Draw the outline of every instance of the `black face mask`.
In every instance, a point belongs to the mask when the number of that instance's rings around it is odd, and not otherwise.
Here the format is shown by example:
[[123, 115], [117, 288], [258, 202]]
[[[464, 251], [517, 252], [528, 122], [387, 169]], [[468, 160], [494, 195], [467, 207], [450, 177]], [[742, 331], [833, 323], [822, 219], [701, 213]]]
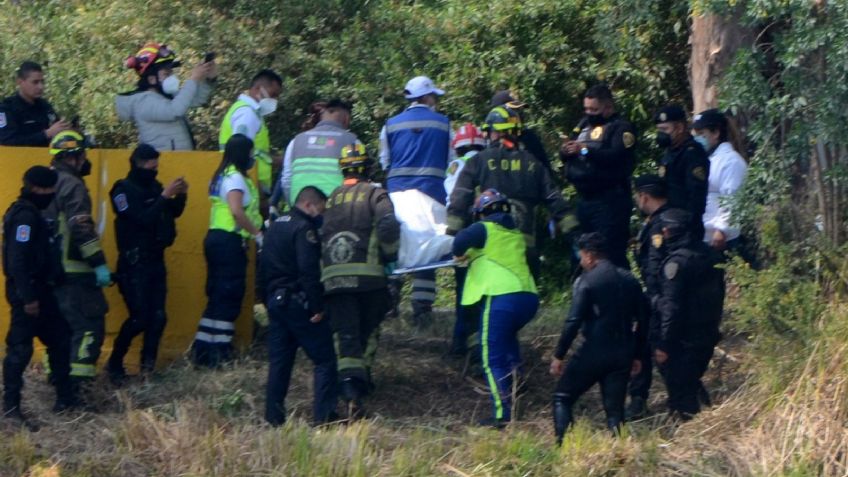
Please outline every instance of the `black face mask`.
[[79, 168], [79, 173], [80, 177], [84, 177], [90, 175], [92, 170], [92, 162], [87, 159], [85, 159], [80, 169]]
[[664, 132], [658, 132], [656, 136], [656, 144], [661, 148], [669, 148], [672, 144], [672, 140], [671, 135]]
[[22, 191], [21, 196], [20, 197], [31, 202], [40, 210], [43, 210], [47, 208], [53, 200], [55, 196], [55, 193], [45, 194], [40, 194], [29, 191]]
[[587, 123], [591, 126], [598, 126], [604, 124], [606, 120], [602, 114], [587, 114], [585, 115]]
[[133, 180], [145, 185], [152, 183], [156, 178], [159, 170], [155, 169], [133, 168], [130, 173], [130, 176]]

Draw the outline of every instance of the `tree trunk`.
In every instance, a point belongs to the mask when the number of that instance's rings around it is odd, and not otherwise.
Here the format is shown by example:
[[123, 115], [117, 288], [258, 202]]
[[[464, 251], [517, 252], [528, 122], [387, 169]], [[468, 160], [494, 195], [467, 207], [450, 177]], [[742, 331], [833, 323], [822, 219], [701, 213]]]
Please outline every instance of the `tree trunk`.
[[720, 94], [719, 83], [724, 73], [733, 60], [738, 49], [751, 46], [754, 40], [753, 30], [742, 25], [738, 20], [744, 11], [744, 2], [740, 1], [732, 13], [725, 16], [710, 14], [694, 16], [690, 36], [691, 55], [689, 65], [689, 75], [692, 92], [694, 113], [717, 107]]

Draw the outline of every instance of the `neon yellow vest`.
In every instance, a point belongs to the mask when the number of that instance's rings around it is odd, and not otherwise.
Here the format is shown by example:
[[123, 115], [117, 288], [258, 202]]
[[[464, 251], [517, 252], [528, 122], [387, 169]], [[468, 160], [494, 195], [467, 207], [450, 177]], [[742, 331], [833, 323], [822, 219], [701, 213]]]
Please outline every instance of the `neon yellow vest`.
[[485, 296], [497, 296], [511, 293], [524, 292], [537, 293], [536, 287], [528, 266], [525, 255], [526, 247], [524, 238], [518, 230], [508, 229], [492, 222], [483, 221], [487, 234], [486, 243], [482, 249], [470, 248], [468, 254], [470, 264], [464, 287], [461, 304], [466, 306], [475, 304]]
[[227, 142], [234, 133], [232, 126], [232, 117], [235, 111], [243, 107], [247, 107], [259, 117], [261, 124], [260, 129], [253, 139], [254, 145], [254, 156], [256, 163], [258, 179], [260, 186], [266, 193], [270, 192], [272, 185], [272, 159], [270, 153], [270, 145], [269, 132], [263, 118], [246, 102], [242, 100], [237, 100], [230, 108], [224, 118], [221, 127], [219, 135], [219, 149], [223, 151]]
[[[222, 199], [219, 194], [221, 181], [226, 177], [236, 174], [240, 174], [238, 170], [232, 164], [226, 168], [222, 174], [215, 179], [216, 183], [211, 186], [209, 198], [212, 203], [210, 214], [209, 230], [214, 229], [237, 233], [245, 238], [251, 238], [251, 234], [237, 226], [233, 215], [226, 200]], [[259, 201], [258, 190], [250, 178], [245, 178], [250, 198], [250, 202], [245, 210], [246, 216], [257, 229], [261, 227], [262, 219], [259, 209]]]

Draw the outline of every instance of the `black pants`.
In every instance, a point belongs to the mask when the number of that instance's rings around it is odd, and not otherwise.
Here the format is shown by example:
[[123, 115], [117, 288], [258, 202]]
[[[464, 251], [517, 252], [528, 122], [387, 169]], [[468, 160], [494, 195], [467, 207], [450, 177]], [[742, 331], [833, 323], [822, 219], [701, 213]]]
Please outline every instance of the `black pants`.
[[31, 316], [26, 314], [21, 303], [12, 304], [10, 326], [6, 338], [6, 355], [3, 362], [4, 410], [9, 410], [20, 405], [21, 393], [23, 386], [23, 374], [31, 359], [33, 352], [33, 339], [38, 338], [47, 348], [47, 354], [51, 371], [51, 377], [56, 387], [58, 400], [71, 400], [72, 390], [70, 382], [70, 360], [71, 332], [69, 326], [60, 313], [56, 299], [45, 285], [39, 285], [40, 292], [38, 298], [40, 311], [38, 316]]
[[649, 346], [645, 346], [639, 353], [638, 359], [640, 359], [642, 365], [639, 373], [631, 378], [629, 383], [628, 392], [631, 397], [638, 397], [647, 401], [652, 383], [653, 371], [653, 349]]
[[70, 327], [70, 354], [71, 378], [76, 381], [84, 381], [92, 379], [96, 376], [96, 367], [100, 354], [105, 335], [105, 316], [108, 311], [108, 304], [102, 289], [94, 284], [94, 274], [79, 274], [75, 276], [67, 274], [63, 283], [53, 290], [56, 297], [61, 315]]
[[367, 392], [371, 379], [371, 371], [379, 339], [379, 327], [388, 310], [390, 297], [387, 290], [384, 288], [370, 291], [331, 294], [325, 297], [325, 304], [333, 334], [338, 362], [338, 373], [341, 380], [351, 378], [357, 381], [363, 393]]
[[326, 318], [318, 323], [311, 323], [309, 314], [298, 299], [293, 297], [287, 299], [283, 292], [275, 292], [270, 295], [266, 303], [270, 317], [268, 336], [268, 347], [270, 363], [266, 396], [266, 420], [273, 425], [281, 425], [286, 421], [285, 401], [298, 348], [302, 347], [314, 366], [314, 389], [313, 416], [315, 423], [328, 422], [334, 418], [338, 395], [336, 358], [333, 346], [332, 330]]
[[617, 266], [629, 269], [629, 262], [627, 258], [627, 248], [630, 236], [630, 219], [633, 206], [632, 199], [629, 191], [623, 189], [606, 192], [591, 198], [580, 198], [577, 204], [577, 217], [580, 225], [581, 233], [599, 232], [607, 240], [610, 261]]
[[232, 354], [232, 341], [235, 331], [235, 322], [241, 311], [246, 288], [246, 280], [247, 258], [244, 241], [239, 234], [217, 230], [209, 230], [204, 242], [204, 252], [207, 263], [207, 280], [206, 285], [207, 305], [199, 324], [193, 345], [194, 362], [199, 365], [214, 366], [231, 359]]
[[109, 363], [111, 368], [122, 368], [124, 358], [127, 353], [133, 339], [139, 334], [144, 333], [140, 364], [142, 371], [150, 371], [154, 369], [160, 341], [167, 322], [165, 310], [166, 290], [166, 271], [164, 261], [160, 260], [142, 261], [135, 264], [118, 261], [118, 285], [129, 312], [129, 317], [124, 322], [114, 342], [112, 354]]
[[706, 371], [713, 354], [716, 341], [710, 340], [702, 343], [683, 343], [675, 350], [668, 352], [668, 360], [662, 365], [658, 366], [667, 388], [668, 396], [667, 406], [671, 412], [681, 413], [684, 417], [696, 414], [700, 411], [698, 392], [702, 386], [701, 379]]
[[554, 395], [554, 400], [566, 406], [569, 411], [579, 398], [596, 383], [600, 383], [602, 398], [602, 403], [609, 427], [615, 427], [623, 421], [625, 401], [629, 374], [632, 364], [631, 354], [626, 350], [619, 350], [607, 348], [594, 348], [583, 345], [568, 362], [564, 373], [557, 384]]

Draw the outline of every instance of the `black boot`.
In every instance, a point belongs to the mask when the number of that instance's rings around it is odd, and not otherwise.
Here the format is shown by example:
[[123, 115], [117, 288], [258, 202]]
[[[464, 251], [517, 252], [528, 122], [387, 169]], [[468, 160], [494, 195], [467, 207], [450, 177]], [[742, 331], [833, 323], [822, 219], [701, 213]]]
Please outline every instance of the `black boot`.
[[340, 388], [340, 397], [346, 402], [348, 411], [348, 418], [351, 420], [355, 420], [364, 417], [365, 412], [362, 405], [363, 387], [361, 381], [355, 378], [349, 377], [342, 380]]
[[711, 407], [712, 403], [710, 395], [708, 390], [707, 390], [704, 385], [703, 382], [699, 382], [698, 398], [699, 404], [705, 407]]
[[620, 436], [622, 420], [621, 417], [615, 416], [617, 417], [607, 417], [607, 426], [610, 431], [615, 438]]
[[561, 445], [565, 433], [572, 424], [573, 423], [573, 419], [571, 407], [565, 402], [565, 396], [555, 393], [553, 405], [553, 411], [554, 423], [556, 442], [558, 446]]
[[647, 407], [645, 398], [638, 396], [631, 396], [630, 401], [625, 411], [625, 421], [632, 421], [644, 418], [647, 414]]
[[39, 425], [25, 416], [20, 409], [20, 403], [4, 402], [3, 411], [3, 417], [10, 420], [15, 421], [22, 427], [32, 432], [36, 432], [40, 429]]

